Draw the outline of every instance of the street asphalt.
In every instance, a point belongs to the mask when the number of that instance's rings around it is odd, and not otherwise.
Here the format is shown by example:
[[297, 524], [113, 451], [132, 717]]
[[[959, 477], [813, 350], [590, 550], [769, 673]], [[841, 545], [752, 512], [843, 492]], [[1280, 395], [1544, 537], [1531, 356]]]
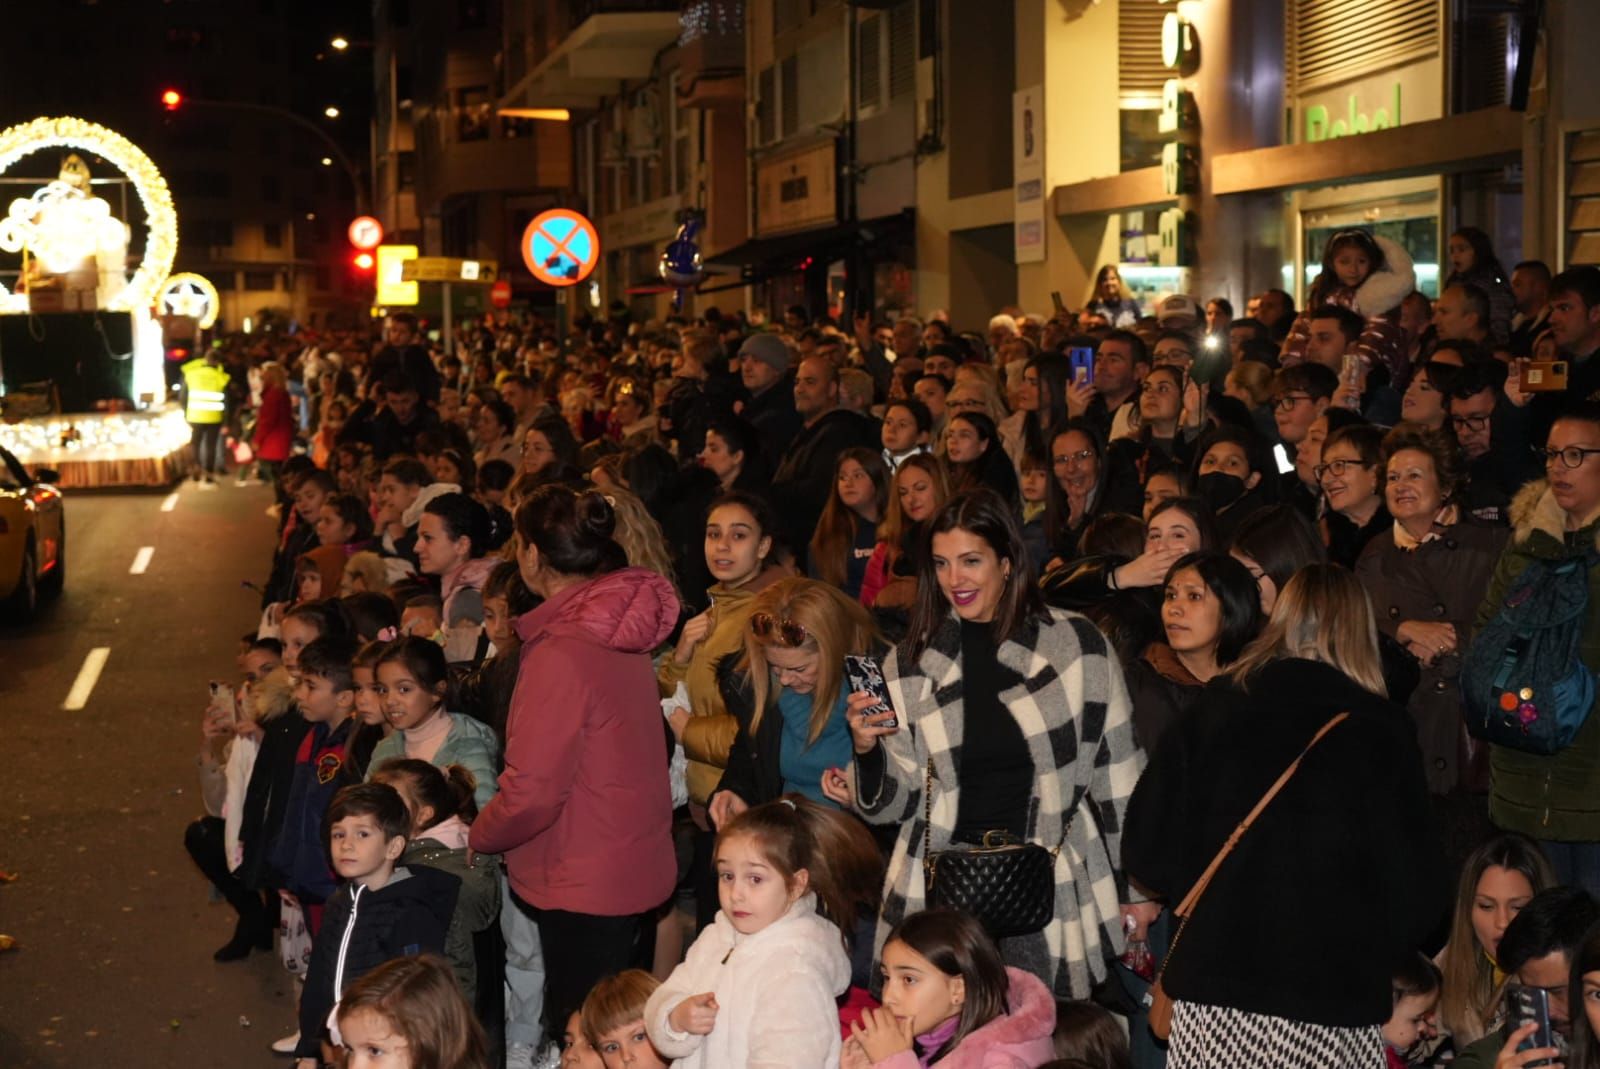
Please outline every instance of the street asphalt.
[[[14, 938], [14, 948], [0, 951], [0, 1068], [76, 1069], [101, 1065], [195, 1068], [288, 1065], [270, 1055], [267, 1044], [293, 1029], [293, 985], [272, 952], [220, 966], [211, 953], [232, 935], [232, 915], [225, 903], [214, 902], [182, 846], [184, 827], [203, 813], [195, 764], [208, 679], [235, 679], [239, 637], [257, 624], [259, 599], [240, 582], [265, 578], [275, 533], [267, 487], [238, 487], [230, 477], [214, 490], [186, 482], [170, 493], [68, 493], [66, 592], [29, 626], [0, 626], [0, 869], [15, 878], [0, 884], [0, 933]], [[76, 683], [79, 693], [100, 656], [104, 667], [79, 710], [64, 707]]]

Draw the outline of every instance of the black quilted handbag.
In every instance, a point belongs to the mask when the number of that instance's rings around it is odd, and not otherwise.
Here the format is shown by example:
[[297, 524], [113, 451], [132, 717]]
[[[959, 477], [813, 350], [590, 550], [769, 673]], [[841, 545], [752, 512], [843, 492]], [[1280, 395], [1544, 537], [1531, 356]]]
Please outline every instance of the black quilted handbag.
[[[1049, 850], [1034, 843], [1019, 843], [1006, 832], [987, 832], [982, 846], [932, 852], [930, 839], [933, 763], [930, 758], [924, 794], [924, 839], [925, 897], [929, 906], [956, 909], [975, 917], [994, 938], [1030, 934], [1042, 930], [1054, 917], [1056, 887], [1053, 867], [1062, 845]], [[1071, 824], [1071, 815], [1063, 826], [1062, 843]]]

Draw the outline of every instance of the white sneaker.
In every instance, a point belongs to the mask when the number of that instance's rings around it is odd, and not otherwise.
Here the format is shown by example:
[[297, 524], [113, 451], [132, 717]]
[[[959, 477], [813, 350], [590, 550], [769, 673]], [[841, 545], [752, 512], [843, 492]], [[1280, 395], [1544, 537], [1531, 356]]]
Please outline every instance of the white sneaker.
[[288, 1056], [293, 1054], [300, 1041], [300, 1032], [296, 1032], [271, 1043], [271, 1049], [274, 1054]]
[[520, 1043], [508, 1043], [506, 1050], [506, 1069], [533, 1069], [536, 1050], [532, 1045]]

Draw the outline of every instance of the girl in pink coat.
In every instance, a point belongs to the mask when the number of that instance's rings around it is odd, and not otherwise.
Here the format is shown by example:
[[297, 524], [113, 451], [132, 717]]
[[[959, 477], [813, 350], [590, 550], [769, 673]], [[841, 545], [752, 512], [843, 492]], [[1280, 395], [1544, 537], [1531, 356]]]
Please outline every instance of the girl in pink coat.
[[1030, 973], [1003, 965], [998, 948], [976, 920], [960, 911], [937, 909], [911, 914], [892, 931], [882, 951], [883, 1007], [867, 1011], [844, 1046], [841, 1069], [1021, 1069], [1043, 1065], [1054, 1057], [1055, 1001], [1046, 985]]

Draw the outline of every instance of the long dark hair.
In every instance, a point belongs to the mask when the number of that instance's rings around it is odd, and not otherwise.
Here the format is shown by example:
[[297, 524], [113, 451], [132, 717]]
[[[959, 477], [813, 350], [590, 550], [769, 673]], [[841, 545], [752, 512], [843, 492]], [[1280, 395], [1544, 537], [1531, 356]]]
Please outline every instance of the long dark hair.
[[1218, 600], [1220, 608], [1220, 623], [1215, 654], [1218, 667], [1225, 668], [1239, 657], [1248, 643], [1256, 637], [1263, 623], [1257, 584], [1246, 567], [1230, 556], [1214, 550], [1186, 554], [1171, 566], [1165, 581], [1166, 586], [1182, 571], [1192, 568]]
[[993, 490], [982, 488], [953, 496], [930, 520], [923, 537], [916, 598], [900, 653], [908, 664], [915, 664], [952, 609], [939, 583], [931, 551], [933, 536], [958, 530], [974, 535], [989, 545], [999, 560], [1009, 562], [1012, 568], [990, 629], [997, 646], [1027, 623], [1047, 620], [1050, 614], [1036, 581], [1035, 570], [1024, 545], [1015, 513]]
[[1071, 378], [1071, 368], [1069, 360], [1059, 352], [1045, 352], [1034, 357], [1025, 364], [1025, 369], [1035, 370], [1039, 385], [1039, 407], [1033, 418], [1024, 418], [1025, 442], [1028, 450], [1047, 455], [1052, 441], [1069, 419], [1065, 396], [1066, 387]]
[[1047, 484], [1045, 527], [1048, 544], [1052, 550], [1060, 550], [1065, 544], [1070, 534], [1070, 509], [1066, 493], [1055, 476], [1053, 468], [1053, 453], [1055, 441], [1068, 433], [1077, 432], [1087, 439], [1097, 458], [1097, 474], [1095, 487], [1090, 491], [1089, 512], [1091, 516], [1101, 502], [1107, 470], [1108, 447], [1104, 437], [1094, 425], [1081, 418], [1070, 420], [1053, 430], [1046, 446], [1046, 455], [1052, 457], [1052, 472]]
[[1575, 1012], [1571, 1012], [1572, 1036], [1564, 1064], [1570, 1069], [1597, 1069], [1600, 1065], [1600, 1039], [1590, 1024], [1588, 1014], [1583, 1008], [1588, 1004], [1584, 998], [1583, 981], [1585, 974], [1600, 971], [1600, 925], [1590, 929], [1573, 953], [1568, 1004]]
[[887, 514], [891, 477], [879, 451], [862, 447], [852, 447], [842, 451], [835, 461], [829, 495], [810, 542], [810, 566], [815, 577], [836, 586], [844, 586], [848, 570], [848, 559], [858, 533], [867, 521], [840, 500], [838, 487], [839, 477], [845, 463], [854, 462], [860, 466], [873, 484], [877, 518], [870, 525], [875, 529]]
[[[1473, 249], [1474, 261], [1470, 275], [1486, 275], [1497, 280], [1507, 279], [1507, 274], [1493, 248], [1492, 240], [1486, 232], [1476, 226], [1462, 226], [1452, 232], [1451, 237], [1462, 237]], [[1455, 277], [1455, 271], [1446, 280]]]
[[1295, 573], [1306, 565], [1326, 562], [1326, 550], [1315, 529], [1293, 505], [1282, 504], [1258, 510], [1244, 519], [1236, 529], [1230, 549], [1253, 560], [1272, 581], [1275, 589], [1281, 592]]
[[886, 943], [900, 942], [950, 978], [962, 978], [965, 992], [955, 1032], [929, 1059], [934, 1064], [956, 1049], [967, 1036], [1007, 1012], [1009, 979], [997, 945], [980, 924], [968, 914], [950, 909], [931, 909], [915, 913], [902, 920], [889, 934]]

